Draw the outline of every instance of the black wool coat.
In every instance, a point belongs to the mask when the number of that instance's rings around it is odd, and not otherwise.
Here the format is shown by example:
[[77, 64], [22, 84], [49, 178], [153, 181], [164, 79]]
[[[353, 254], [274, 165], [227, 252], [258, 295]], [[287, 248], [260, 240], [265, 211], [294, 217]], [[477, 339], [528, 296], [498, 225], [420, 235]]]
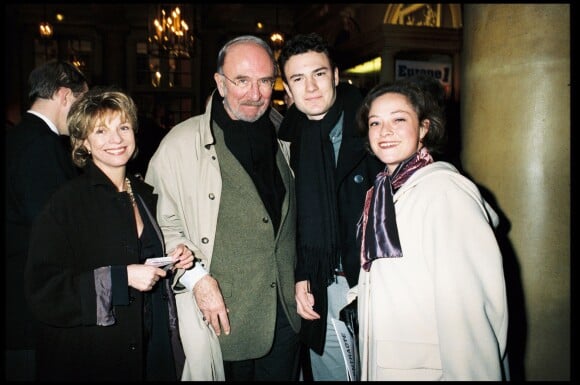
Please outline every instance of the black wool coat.
[[[359, 90], [353, 86], [342, 82], [336, 89], [345, 102], [342, 139], [336, 168], [337, 210], [339, 218], [341, 258], [345, 275], [350, 287], [357, 285], [360, 266], [360, 252], [356, 239], [356, 227], [361, 215], [367, 190], [373, 186], [377, 173], [384, 169], [384, 164], [367, 150], [366, 140], [358, 131], [355, 123], [357, 110], [362, 100]], [[312, 281], [310, 287], [315, 299], [314, 310], [320, 314], [320, 319], [312, 321], [302, 319], [302, 324], [300, 334], [304, 343], [318, 353], [322, 354], [325, 342], [327, 310], [327, 295], [326, 286]], [[296, 163], [300, 161], [299, 156], [300, 131], [298, 115], [302, 113], [293, 105], [287, 112], [281, 126], [279, 134], [281, 138], [291, 142], [290, 151], [291, 164], [296, 172]], [[296, 281], [308, 279], [308, 273], [305, 269], [306, 264], [299, 254], [296, 272]]]
[[[69, 182], [55, 193], [37, 219], [32, 229], [28, 259], [25, 272], [25, 295], [32, 312], [42, 324], [37, 340], [37, 371], [39, 380], [145, 380], [144, 298], [151, 292], [144, 293], [128, 286], [127, 265], [142, 263], [139, 259], [139, 243], [133, 209], [127, 193], [118, 192], [112, 182], [90, 162], [84, 174]], [[180, 369], [173, 364], [170, 341], [177, 331], [174, 300], [165, 279], [160, 280], [156, 287], [165, 306], [154, 308], [153, 328], [160, 327], [161, 344], [167, 351], [166, 360], [160, 360], [157, 365], [172, 368], [174, 379], [179, 379]], [[156, 200], [151, 186], [131, 177], [134, 194], [141, 197], [154, 217]], [[107, 292], [112, 293], [114, 324], [100, 327], [97, 323], [102, 317], [102, 311], [98, 312], [99, 294], [107, 296]], [[95, 274], [110, 267], [111, 285], [96, 288]], [[141, 217], [148, 215], [141, 209]]]

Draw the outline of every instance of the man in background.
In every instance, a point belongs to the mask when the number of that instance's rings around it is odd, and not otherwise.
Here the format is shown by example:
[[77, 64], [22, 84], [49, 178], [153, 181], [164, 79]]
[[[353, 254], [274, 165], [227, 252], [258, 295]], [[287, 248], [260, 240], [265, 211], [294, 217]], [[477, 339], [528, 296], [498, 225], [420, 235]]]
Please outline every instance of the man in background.
[[6, 300], [5, 319], [5, 364], [7, 380], [35, 380], [34, 338], [35, 332], [33, 319], [25, 303], [23, 277], [27, 254], [30, 230], [32, 223], [48, 199], [61, 184], [77, 175], [78, 171], [72, 162], [72, 158], [67, 141], [69, 133], [66, 122], [68, 111], [75, 100], [88, 90], [87, 80], [84, 74], [69, 62], [53, 61], [38, 67], [31, 72], [29, 80], [31, 106], [17, 125], [6, 130], [5, 210], [6, 215], [5, 236], [5, 296]]

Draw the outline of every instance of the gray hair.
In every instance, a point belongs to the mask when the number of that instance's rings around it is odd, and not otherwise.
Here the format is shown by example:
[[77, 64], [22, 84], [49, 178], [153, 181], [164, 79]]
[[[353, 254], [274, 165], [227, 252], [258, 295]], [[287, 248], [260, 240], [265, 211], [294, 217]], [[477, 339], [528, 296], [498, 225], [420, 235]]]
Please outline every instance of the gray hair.
[[252, 43], [262, 47], [267, 53], [271, 59], [274, 71], [274, 76], [276, 77], [278, 73], [277, 63], [273, 52], [270, 46], [262, 39], [256, 36], [252, 35], [243, 35], [232, 39], [227, 42], [220, 50], [218, 54], [217, 61], [217, 72], [221, 74], [223, 71], [223, 66], [227, 52], [229, 48], [237, 44], [242, 43]]

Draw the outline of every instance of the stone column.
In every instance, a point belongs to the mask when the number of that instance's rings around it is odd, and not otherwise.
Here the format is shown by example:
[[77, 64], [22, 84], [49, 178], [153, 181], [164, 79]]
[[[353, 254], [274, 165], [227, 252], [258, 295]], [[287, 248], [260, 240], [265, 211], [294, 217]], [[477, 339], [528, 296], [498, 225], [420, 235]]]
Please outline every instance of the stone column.
[[462, 148], [461, 157], [463, 168], [476, 182], [490, 191], [504, 216], [507, 244], [503, 245], [510, 306], [510, 338], [514, 355], [509, 357], [516, 369], [513, 379], [518, 379], [521, 360], [527, 380], [570, 380], [570, 169], [571, 165], [570, 122], [571, 107], [570, 40], [570, 4], [518, 4], [488, 5], [464, 4], [464, 12], [461, 103]]

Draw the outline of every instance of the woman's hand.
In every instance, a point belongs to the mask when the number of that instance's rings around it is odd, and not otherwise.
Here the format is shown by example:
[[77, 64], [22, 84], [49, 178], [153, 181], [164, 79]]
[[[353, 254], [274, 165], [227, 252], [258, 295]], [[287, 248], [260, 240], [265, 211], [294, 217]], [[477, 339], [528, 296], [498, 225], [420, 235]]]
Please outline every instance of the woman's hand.
[[142, 264], [132, 264], [127, 266], [127, 270], [128, 282], [129, 286], [143, 292], [146, 291], [150, 291], [161, 278], [165, 277], [167, 273], [162, 269], [154, 266]]

